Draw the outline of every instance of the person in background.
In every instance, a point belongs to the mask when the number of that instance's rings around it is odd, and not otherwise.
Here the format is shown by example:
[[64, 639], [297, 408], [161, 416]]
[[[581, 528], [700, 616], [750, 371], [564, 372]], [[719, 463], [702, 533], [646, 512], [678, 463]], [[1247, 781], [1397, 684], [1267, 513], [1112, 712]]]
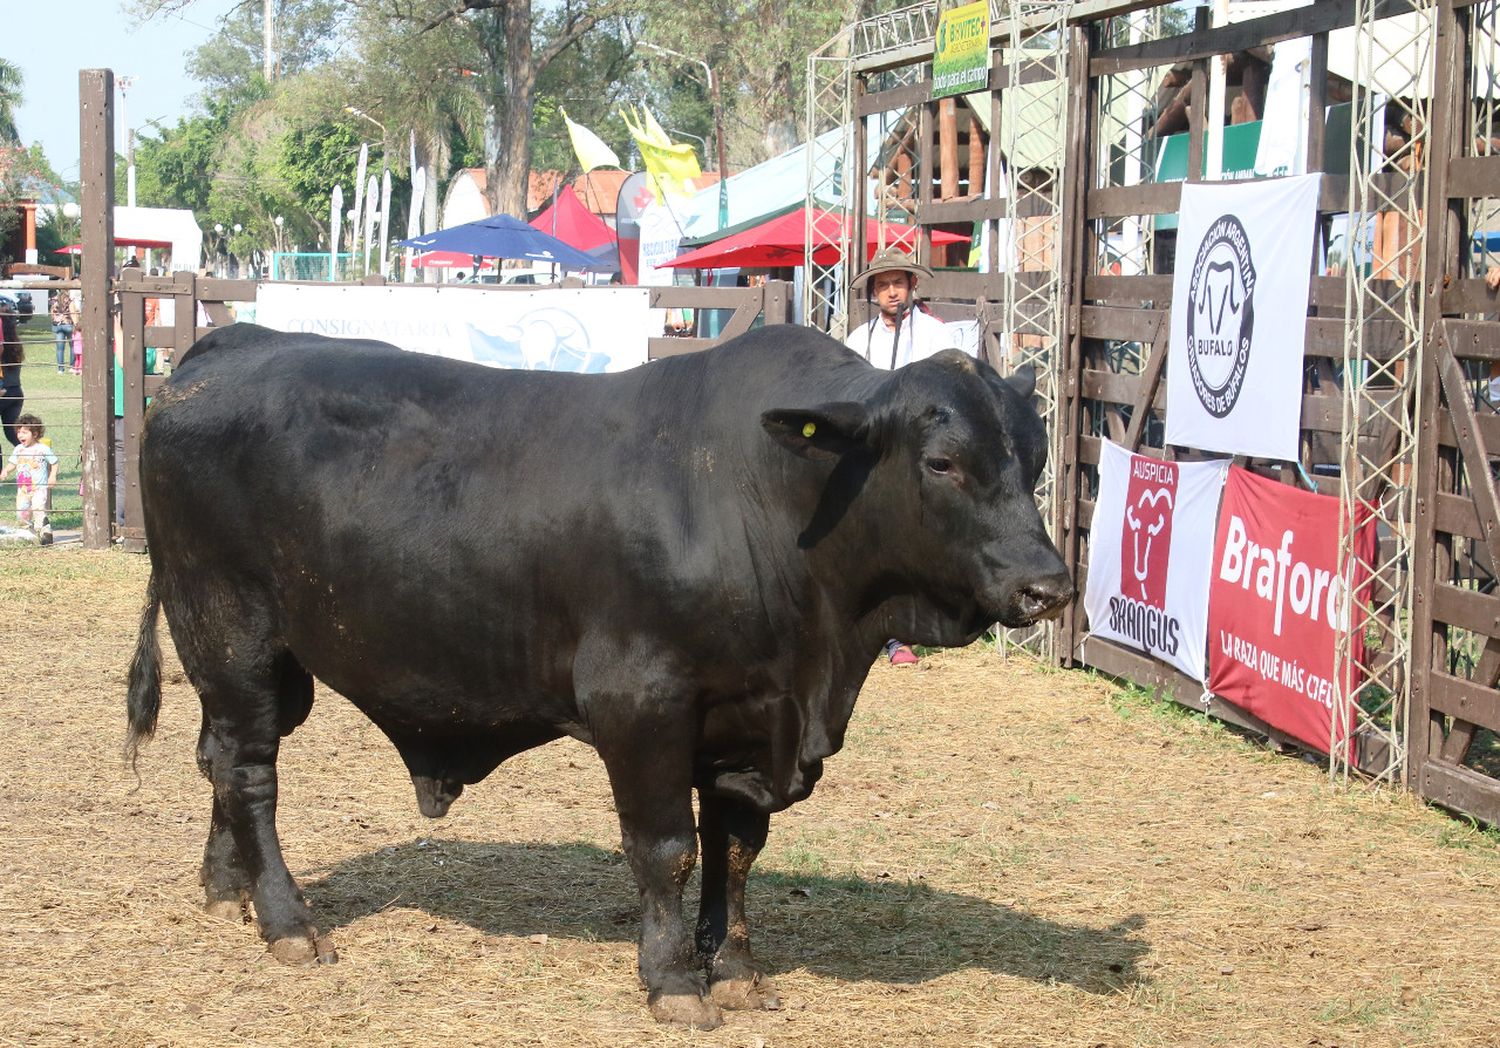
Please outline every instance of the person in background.
[[49, 495], [57, 480], [58, 457], [49, 445], [42, 442], [44, 427], [37, 415], [25, 414], [17, 418], [16, 427], [19, 440], [6, 465], [0, 472], [0, 484], [14, 473], [16, 477], [16, 509], [18, 522], [24, 527], [30, 527], [43, 544], [51, 543], [52, 537], [49, 515]]
[[856, 276], [851, 284], [853, 290], [866, 288], [871, 302], [875, 307], [874, 315], [868, 322], [852, 331], [844, 344], [877, 367], [891, 369], [928, 357], [942, 350], [961, 348], [958, 336], [943, 322], [923, 309], [915, 298], [920, 277], [931, 278], [932, 272], [899, 250], [888, 248], [876, 253], [867, 269]]
[[77, 322], [70, 292], [66, 290], [55, 290], [50, 295], [50, 317], [56, 345], [56, 367], [59, 374], [65, 374], [71, 366], [72, 344], [72, 335]]
[[6, 440], [13, 446], [19, 445], [19, 440], [16, 424], [22, 412], [24, 400], [21, 377], [22, 365], [25, 358], [25, 350], [19, 336], [18, 319], [8, 302], [0, 301], [0, 428]]

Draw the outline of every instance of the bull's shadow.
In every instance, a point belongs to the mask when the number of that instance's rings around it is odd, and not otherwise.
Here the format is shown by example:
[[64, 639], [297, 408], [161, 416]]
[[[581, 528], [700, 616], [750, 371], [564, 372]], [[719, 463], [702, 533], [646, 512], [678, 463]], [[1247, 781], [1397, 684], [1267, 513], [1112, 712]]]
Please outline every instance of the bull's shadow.
[[[953, 971], [978, 968], [1044, 982], [1064, 982], [1094, 993], [1115, 993], [1142, 980], [1136, 966], [1149, 945], [1132, 934], [1145, 923], [1138, 914], [1104, 928], [1058, 923], [979, 898], [933, 889], [921, 882], [765, 873], [752, 873], [746, 896], [756, 954], [769, 973], [800, 967], [837, 979], [916, 984]], [[622, 855], [583, 843], [476, 843], [427, 838], [361, 855], [303, 883], [320, 927], [333, 932], [360, 918], [390, 907], [408, 908], [462, 922], [493, 936], [524, 936], [543, 933], [553, 937], [634, 942], [638, 931], [637, 891]], [[689, 919], [696, 914], [696, 882], [684, 900]]]

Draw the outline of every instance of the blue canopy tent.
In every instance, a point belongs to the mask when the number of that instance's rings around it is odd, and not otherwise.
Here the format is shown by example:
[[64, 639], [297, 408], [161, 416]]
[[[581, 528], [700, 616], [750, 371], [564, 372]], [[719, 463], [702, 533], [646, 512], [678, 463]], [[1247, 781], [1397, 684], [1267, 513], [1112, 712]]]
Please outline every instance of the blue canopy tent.
[[524, 259], [535, 263], [555, 265], [565, 270], [606, 271], [605, 263], [509, 215], [500, 214], [399, 242], [400, 247], [426, 251], [436, 250], [458, 252], [487, 258]]

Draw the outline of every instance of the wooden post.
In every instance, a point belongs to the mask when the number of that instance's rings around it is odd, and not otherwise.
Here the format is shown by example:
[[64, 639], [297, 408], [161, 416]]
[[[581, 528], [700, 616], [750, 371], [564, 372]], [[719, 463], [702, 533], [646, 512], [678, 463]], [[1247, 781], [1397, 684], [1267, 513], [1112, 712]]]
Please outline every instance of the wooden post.
[[[1001, 209], [996, 213], [1007, 220], [1007, 226], [1013, 218], [1011, 206], [1012, 198], [1007, 189], [1002, 189], [1002, 179], [1006, 176], [1002, 161], [1002, 145], [1004, 141], [1002, 125], [1002, 97], [1000, 91], [1011, 89], [1008, 74], [1005, 85], [998, 90], [992, 89], [990, 93], [991, 131], [988, 164], [990, 194], [991, 200], [999, 200]], [[988, 250], [988, 268], [992, 277], [1001, 278], [1000, 256], [1001, 240], [998, 223], [993, 219], [986, 219], [986, 227], [990, 234]], [[1000, 346], [999, 357], [1003, 359], [1009, 352], [1009, 345]], [[1004, 302], [1004, 293], [1001, 289], [997, 296]], [[1009, 328], [1008, 322], [1001, 327]]]
[[[1204, 176], [1204, 133], [1208, 125], [1205, 118], [1207, 108], [1209, 61], [1219, 61], [1219, 55], [1213, 58], [1195, 61], [1192, 66], [1190, 85], [1188, 121], [1188, 161], [1185, 181], [1190, 182], [1201, 182]], [[1200, 6], [1195, 13], [1195, 31], [1202, 32], [1208, 29], [1210, 10]]]
[[[1407, 782], [1419, 793], [1429, 797], [1428, 766], [1440, 753], [1441, 733], [1434, 722], [1430, 695], [1433, 670], [1445, 668], [1446, 628], [1435, 620], [1432, 601], [1438, 583], [1447, 581], [1451, 566], [1448, 556], [1442, 556], [1442, 574], [1438, 573], [1440, 548], [1435, 520], [1440, 475], [1443, 488], [1452, 489], [1453, 471], [1440, 468], [1437, 429], [1441, 410], [1438, 359], [1442, 328], [1442, 301], [1446, 283], [1463, 275], [1456, 267], [1468, 248], [1461, 237], [1460, 217], [1448, 195], [1449, 159], [1459, 154], [1467, 81], [1465, 22], [1449, 4], [1438, 4], [1436, 16], [1437, 41], [1434, 50], [1433, 102], [1427, 160], [1424, 212], [1429, 217], [1425, 253], [1424, 321], [1426, 327], [1417, 370], [1422, 414], [1417, 432], [1416, 467], [1412, 472], [1416, 514], [1412, 555], [1413, 595], [1409, 701], [1407, 711]], [[1467, 469], [1485, 469], [1487, 464], [1464, 462]], [[1456, 723], [1453, 730], [1462, 734], [1463, 727]]]
[[[865, 296], [852, 293], [850, 283], [856, 275], [868, 267], [866, 247], [869, 237], [867, 195], [867, 179], [870, 163], [865, 121], [860, 104], [868, 91], [868, 78], [864, 75], [855, 76], [852, 105], [855, 115], [854, 134], [853, 170], [846, 174], [846, 184], [852, 188], [853, 209], [850, 246], [851, 258], [845, 260], [843, 275], [845, 287], [834, 290], [834, 300], [843, 295], [846, 306], [845, 335], [868, 320]], [[880, 220], [885, 221], [885, 192], [882, 188], [879, 195]], [[824, 322], [826, 318], [805, 317], [803, 323], [817, 325]]]
[[1327, 33], [1315, 35], [1312, 39], [1310, 59], [1309, 114], [1306, 148], [1306, 172], [1326, 171], [1325, 152], [1325, 143], [1327, 92], [1327, 66], [1329, 39]]
[[959, 170], [958, 165], [959, 159], [956, 102], [955, 98], [947, 97], [938, 102], [939, 137], [940, 191], [942, 201], [958, 197]]
[[918, 241], [915, 247], [915, 255], [918, 262], [927, 265], [931, 263], [931, 243], [930, 228], [921, 224], [919, 219], [930, 213], [933, 196], [935, 137], [934, 129], [935, 105], [931, 100], [919, 105], [918, 132], [919, 154], [917, 160], [917, 210], [913, 218], [918, 230]]
[[113, 240], [114, 163], [113, 114], [114, 76], [110, 69], [86, 69], [79, 72], [80, 125], [80, 173], [82, 204], [82, 262], [80, 278], [84, 350], [82, 435], [83, 475], [83, 545], [89, 549], [108, 549], [113, 519], [113, 423], [111, 369], [113, 359], [110, 302], [110, 270]]
[[967, 165], [968, 195], [972, 198], [978, 198], [983, 196], [985, 188], [984, 166], [985, 162], [985, 144], [983, 130], [978, 120], [971, 111], [968, 120], [968, 161]]
[[143, 552], [145, 547], [139, 472], [139, 454], [145, 407], [145, 328], [146, 296], [140, 292], [143, 281], [140, 268], [123, 269], [120, 286], [121, 328], [124, 342], [122, 357], [124, 408], [124, 502], [125, 524], [121, 531], [128, 552]]
[[174, 327], [172, 360], [174, 368], [176, 363], [196, 340], [197, 295], [196, 288], [196, 275], [189, 271], [178, 271], [172, 275], [178, 290], [174, 294]]
[[[1093, 27], [1081, 26], [1069, 29], [1067, 66], [1069, 81], [1067, 131], [1069, 156], [1078, 161], [1065, 168], [1069, 183], [1062, 192], [1062, 212], [1058, 219], [1063, 225], [1060, 293], [1064, 296], [1065, 329], [1060, 336], [1054, 450], [1054, 538], [1071, 576], [1077, 583], [1082, 551], [1077, 509], [1082, 490], [1079, 455], [1084, 347], [1081, 323], [1085, 271], [1091, 256], [1087, 234], [1086, 205], [1098, 171], [1097, 155], [1090, 148], [1092, 116], [1097, 105], [1097, 82], [1089, 71]], [[1082, 589], [1068, 606], [1057, 626], [1054, 662], [1073, 667], [1081, 628]]]

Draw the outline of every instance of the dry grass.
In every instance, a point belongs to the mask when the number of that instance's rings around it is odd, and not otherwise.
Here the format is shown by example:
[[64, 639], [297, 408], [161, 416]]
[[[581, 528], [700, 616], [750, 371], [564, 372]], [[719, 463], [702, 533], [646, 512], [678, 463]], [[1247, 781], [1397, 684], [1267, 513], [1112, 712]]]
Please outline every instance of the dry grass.
[[1201, 719], [1171, 715], [1080, 674], [1049, 673], [977, 650], [933, 656], [922, 671], [876, 667], [839, 755], [812, 800], [779, 817], [750, 886], [758, 949], [789, 1003], [783, 1013], [735, 1014], [709, 1035], [655, 1026], [634, 977], [635, 899], [598, 759], [579, 744], [555, 744], [512, 761], [466, 795], [440, 824], [422, 820], [394, 749], [348, 705], [327, 693], [283, 750], [280, 829], [290, 863], [343, 956], [333, 968], [293, 970], [269, 961], [251, 931], [204, 917], [195, 876], [209, 811], [209, 790], [193, 765], [198, 703], [170, 666], [160, 734], [142, 756], [140, 790], [121, 764], [123, 680], [147, 564], [142, 557], [63, 551], [0, 554], [6, 725], [0, 751], [0, 1044], [231, 1044], [1178, 1045], [1500, 1045], [1494, 943], [1500, 850], [1494, 839], [1398, 796], [1332, 793], [1317, 768], [1265, 753]]

